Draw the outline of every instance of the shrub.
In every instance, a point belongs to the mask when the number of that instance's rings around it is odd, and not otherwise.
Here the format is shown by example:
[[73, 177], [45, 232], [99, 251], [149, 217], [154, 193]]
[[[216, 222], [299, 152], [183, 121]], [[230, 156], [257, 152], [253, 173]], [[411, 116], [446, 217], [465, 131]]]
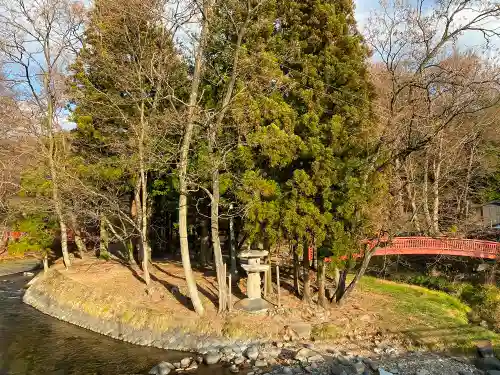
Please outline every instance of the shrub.
[[24, 216], [15, 221], [11, 226], [16, 231], [22, 232], [23, 234], [19, 239], [9, 242], [8, 247], [8, 252], [13, 255], [22, 255], [27, 252], [38, 252], [44, 254], [50, 251], [54, 238], [56, 223], [48, 217], [41, 215], [27, 215], [29, 216]]

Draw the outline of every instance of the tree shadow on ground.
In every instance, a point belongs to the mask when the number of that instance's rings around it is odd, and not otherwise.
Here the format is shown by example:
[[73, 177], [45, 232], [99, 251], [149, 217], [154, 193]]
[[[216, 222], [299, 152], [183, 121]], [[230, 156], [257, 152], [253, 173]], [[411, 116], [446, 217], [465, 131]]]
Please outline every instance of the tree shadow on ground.
[[156, 264], [154, 263], [152, 263], [153, 267], [155, 268], [159, 271], [170, 277], [183, 280], [186, 278], [179, 276], [175, 275], [163, 269]]

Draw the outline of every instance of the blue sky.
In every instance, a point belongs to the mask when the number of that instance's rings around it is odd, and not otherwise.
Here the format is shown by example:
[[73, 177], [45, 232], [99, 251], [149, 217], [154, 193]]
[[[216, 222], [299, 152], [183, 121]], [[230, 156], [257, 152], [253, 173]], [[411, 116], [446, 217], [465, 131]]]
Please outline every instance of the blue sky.
[[[486, 57], [498, 60], [500, 49], [500, 39], [497, 37], [490, 47], [485, 50], [482, 48], [484, 45], [484, 40], [482, 34], [479, 32], [468, 32], [458, 40], [458, 47], [463, 50], [472, 49]], [[356, 17], [358, 25], [358, 29], [362, 32], [364, 27], [368, 26], [366, 23], [370, 13], [380, 8], [379, 0], [354, 0], [356, 7]], [[488, 24], [489, 27], [494, 26], [498, 29], [500, 29], [500, 20]], [[430, 9], [434, 1], [432, 0], [426, 0], [425, 3]], [[418, 0], [407, 0], [412, 4], [416, 4]], [[468, 19], [466, 17], [461, 20]]]

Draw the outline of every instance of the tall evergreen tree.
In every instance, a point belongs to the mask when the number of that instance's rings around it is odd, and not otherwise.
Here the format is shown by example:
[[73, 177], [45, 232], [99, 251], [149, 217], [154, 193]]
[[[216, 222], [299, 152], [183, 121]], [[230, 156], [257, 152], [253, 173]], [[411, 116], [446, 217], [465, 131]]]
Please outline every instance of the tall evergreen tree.
[[[99, 186], [110, 194], [97, 194], [101, 201], [97, 211], [102, 210], [105, 204], [113, 206], [112, 212], [124, 216], [140, 240], [141, 258], [145, 282], [149, 283], [148, 263], [150, 246], [148, 237], [150, 201], [148, 193], [148, 178], [154, 170], [176, 162], [179, 129], [172, 114], [176, 106], [174, 98], [182, 99], [187, 78], [187, 70], [174, 47], [173, 41], [163, 17], [164, 2], [155, 0], [113, 2], [99, 1], [95, 3], [85, 35], [84, 43], [74, 67], [75, 119], [78, 125], [76, 144], [83, 151], [91, 149], [94, 159], [81, 159], [83, 165], [91, 165], [119, 170], [129, 184], [128, 189], [116, 190], [105, 185]], [[134, 214], [129, 209], [120, 207], [123, 191], [132, 193]], [[105, 215], [99, 214], [99, 220], [106, 220]], [[170, 147], [164, 147], [169, 142], [162, 142], [169, 137]], [[103, 182], [102, 176], [94, 180]]]
[[290, 242], [303, 248], [304, 300], [311, 301], [309, 275], [310, 271], [307, 249], [326, 247], [338, 256], [359, 251], [358, 241], [365, 236], [370, 228], [368, 220], [370, 204], [380, 191], [380, 176], [371, 166], [369, 132], [372, 119], [371, 105], [372, 89], [369, 83], [366, 60], [369, 52], [356, 28], [352, 1], [308, 0], [304, 1], [279, 1], [279, 17], [275, 22], [275, 37], [272, 47], [279, 58], [281, 69], [287, 80], [260, 105], [259, 123], [248, 137], [249, 143], [254, 152], [255, 168], [245, 174], [247, 185], [240, 196], [250, 204], [250, 222], [256, 235], [264, 228], [264, 233], [282, 232]]

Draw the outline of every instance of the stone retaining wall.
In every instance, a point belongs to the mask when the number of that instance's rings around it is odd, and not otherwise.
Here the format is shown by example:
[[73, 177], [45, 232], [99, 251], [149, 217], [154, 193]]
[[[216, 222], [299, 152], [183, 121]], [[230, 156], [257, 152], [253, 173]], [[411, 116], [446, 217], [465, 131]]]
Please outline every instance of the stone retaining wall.
[[260, 340], [241, 338], [235, 339], [209, 334], [199, 334], [187, 331], [183, 328], [173, 326], [164, 330], [154, 330], [143, 327], [138, 327], [124, 323], [120, 317], [109, 314], [99, 314], [86, 312], [81, 306], [69, 303], [60, 292], [62, 286], [66, 290], [75, 290], [76, 294], [80, 294], [83, 300], [93, 293], [86, 293], [81, 289], [87, 287], [70, 279], [57, 270], [52, 270], [46, 275], [40, 274], [31, 282], [23, 297], [23, 302], [46, 314], [61, 320], [113, 338], [135, 344], [173, 350], [205, 352], [228, 345], [239, 345], [245, 347], [252, 344], [258, 344]]

